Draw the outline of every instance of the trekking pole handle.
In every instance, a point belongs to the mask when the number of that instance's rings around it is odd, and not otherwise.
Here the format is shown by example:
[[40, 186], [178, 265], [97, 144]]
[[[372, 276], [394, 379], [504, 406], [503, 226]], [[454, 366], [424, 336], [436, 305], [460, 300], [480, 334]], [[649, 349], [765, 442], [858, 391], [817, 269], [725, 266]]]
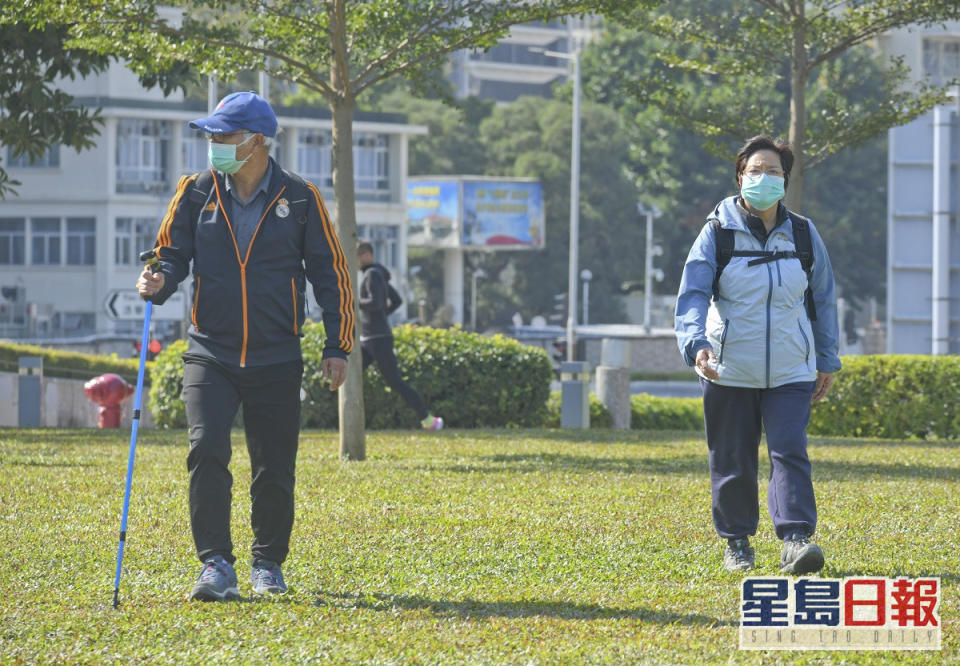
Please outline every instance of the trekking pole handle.
[[148, 266], [150, 267], [152, 273], [156, 273], [158, 270], [159, 258], [157, 257], [155, 249], [144, 251], [139, 254], [139, 259]]

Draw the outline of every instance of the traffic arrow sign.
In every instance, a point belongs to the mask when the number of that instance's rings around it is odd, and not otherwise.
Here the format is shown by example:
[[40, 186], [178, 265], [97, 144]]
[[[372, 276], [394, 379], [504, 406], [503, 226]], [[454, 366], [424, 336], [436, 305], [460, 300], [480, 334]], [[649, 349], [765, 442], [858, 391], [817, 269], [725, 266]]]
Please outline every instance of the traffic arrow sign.
[[[113, 290], [108, 293], [104, 303], [104, 308], [108, 317], [115, 320], [138, 320], [143, 319], [145, 311], [145, 302], [139, 295], [137, 291], [132, 290]], [[158, 320], [179, 320], [183, 318], [184, 314], [185, 297], [183, 292], [177, 291], [161, 306], [154, 306], [152, 318]]]

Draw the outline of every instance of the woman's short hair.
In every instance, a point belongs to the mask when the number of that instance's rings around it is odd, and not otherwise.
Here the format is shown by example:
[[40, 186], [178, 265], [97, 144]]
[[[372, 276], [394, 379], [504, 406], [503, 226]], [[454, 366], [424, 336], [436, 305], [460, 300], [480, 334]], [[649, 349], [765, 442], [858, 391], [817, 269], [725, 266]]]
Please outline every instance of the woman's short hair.
[[760, 150], [771, 150], [779, 155], [784, 175], [784, 188], [788, 186], [790, 173], [794, 162], [794, 155], [792, 149], [788, 143], [780, 139], [776, 139], [768, 135], [757, 135], [747, 140], [737, 155], [735, 179], [739, 186], [741, 177], [752, 154]]
[[357, 252], [358, 256], [365, 253], [369, 253], [372, 255], [374, 254], [374, 250], [372, 245], [369, 241], [359, 240], [357, 246]]

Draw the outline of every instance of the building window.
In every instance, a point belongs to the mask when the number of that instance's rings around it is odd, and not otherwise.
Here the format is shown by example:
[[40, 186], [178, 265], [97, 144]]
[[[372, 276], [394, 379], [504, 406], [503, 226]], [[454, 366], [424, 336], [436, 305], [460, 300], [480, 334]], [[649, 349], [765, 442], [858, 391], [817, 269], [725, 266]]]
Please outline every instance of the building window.
[[167, 188], [168, 147], [170, 138], [170, 128], [168, 123], [156, 120], [128, 119], [119, 119], [118, 124], [118, 133], [116, 163], [116, 192], [123, 193], [164, 192]]
[[399, 227], [395, 225], [358, 225], [358, 238], [368, 242], [373, 246], [375, 260], [395, 272], [399, 271], [399, 257], [400, 253], [399, 242]]
[[61, 218], [32, 218], [30, 222], [31, 238], [31, 264], [36, 265], [61, 265], [61, 244], [62, 222]]
[[55, 312], [52, 321], [54, 330], [60, 334], [66, 336], [78, 336], [87, 335], [95, 333], [95, 314], [88, 312]]
[[[390, 197], [389, 168], [389, 135], [382, 134], [355, 132], [353, 136], [353, 146], [355, 193], [358, 200], [375, 201], [388, 201]], [[297, 157], [297, 170], [306, 179], [315, 184], [322, 190], [331, 193], [333, 185], [332, 133], [327, 130], [299, 129], [298, 134]]]
[[0, 265], [23, 265], [25, 261], [25, 218], [0, 218]]
[[96, 223], [94, 218], [67, 218], [67, 265], [95, 265], [95, 241]]
[[140, 265], [139, 253], [154, 247], [156, 240], [156, 224], [153, 218], [141, 218], [119, 217], [115, 223], [115, 254], [114, 261], [116, 265]]
[[47, 148], [40, 157], [33, 159], [28, 153], [24, 153], [18, 156], [14, 155], [13, 147], [8, 148], [7, 155], [7, 165], [11, 168], [54, 168], [60, 166], [60, 144], [54, 144]]
[[361, 200], [384, 201], [389, 199], [389, 135], [357, 132], [353, 136], [353, 147], [355, 186], [356, 197]]
[[185, 130], [183, 135], [182, 146], [182, 170], [181, 174], [194, 174], [209, 169], [208, 148], [209, 144], [205, 137], [203, 132], [199, 130]]
[[297, 136], [297, 168], [300, 175], [321, 189], [332, 190], [333, 186], [332, 135], [329, 130], [299, 129]]
[[924, 74], [935, 85], [942, 86], [947, 85], [954, 81], [960, 80], [960, 40], [938, 39], [923, 39], [923, 60]]

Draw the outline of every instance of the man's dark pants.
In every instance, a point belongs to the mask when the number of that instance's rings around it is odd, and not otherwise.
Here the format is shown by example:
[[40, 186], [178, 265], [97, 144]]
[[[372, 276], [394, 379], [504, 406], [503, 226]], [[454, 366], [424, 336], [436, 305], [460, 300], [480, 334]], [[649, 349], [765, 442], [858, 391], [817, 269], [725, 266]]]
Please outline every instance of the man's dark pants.
[[400, 394], [406, 402], [416, 413], [420, 421], [428, 416], [428, 411], [420, 394], [401, 377], [394, 351], [394, 339], [391, 335], [361, 340], [361, 347], [364, 371], [372, 362], [376, 363], [382, 377], [389, 387]]
[[771, 469], [768, 491], [768, 508], [777, 536], [781, 539], [795, 533], [812, 535], [816, 526], [817, 514], [807, 447], [806, 429], [810, 415], [810, 402], [816, 382], [796, 382], [768, 389], [741, 388], [720, 385], [701, 379], [706, 434], [709, 453], [714, 525], [720, 537], [733, 538], [755, 535], [758, 524], [758, 449], [761, 438], [761, 429], [765, 430]]
[[190, 519], [198, 556], [203, 561], [218, 553], [232, 563], [234, 559], [230, 530], [232, 476], [228, 467], [231, 457], [230, 430], [241, 403], [251, 468], [251, 524], [254, 535], [252, 557], [282, 563], [286, 558], [294, 517], [295, 464], [298, 445], [300, 409], [300, 391], [303, 369], [302, 361], [247, 368], [226, 365], [209, 358], [185, 355], [183, 391], [191, 448], [188, 457]]

